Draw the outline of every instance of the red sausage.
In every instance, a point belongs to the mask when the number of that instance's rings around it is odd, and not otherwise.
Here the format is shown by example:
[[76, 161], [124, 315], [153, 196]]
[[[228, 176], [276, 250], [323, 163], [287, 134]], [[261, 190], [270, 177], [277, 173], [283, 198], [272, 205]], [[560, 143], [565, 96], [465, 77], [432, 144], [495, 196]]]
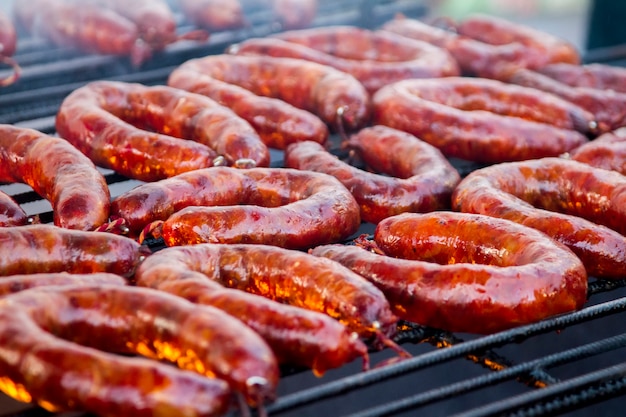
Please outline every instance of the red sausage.
[[236, 29], [244, 27], [247, 23], [245, 19], [241, 3], [237, 0], [176, 0], [186, 18], [197, 26], [213, 31], [219, 31]]
[[613, 279], [626, 277], [626, 215], [626, 178], [618, 173], [591, 167], [583, 163], [561, 158], [545, 158], [536, 160], [498, 164], [477, 170], [468, 175], [457, 187], [452, 198], [452, 207], [458, 211], [483, 214], [508, 219], [540, 230], [569, 247], [582, 261], [590, 275]]
[[613, 90], [617, 92], [626, 93], [626, 68], [605, 64], [595, 63], [583, 65], [576, 65], [564, 63], [554, 63], [536, 70], [545, 75], [562, 83], [575, 87], [585, 87], [603, 90]]
[[167, 245], [172, 246], [205, 242], [220, 243], [262, 243], [285, 247], [303, 249], [317, 244], [341, 241], [356, 232], [360, 224], [359, 206], [350, 193], [336, 178], [325, 174], [278, 168], [237, 169], [221, 167], [215, 167], [190, 172], [156, 183], [141, 185], [117, 197], [112, 204], [112, 216], [123, 218], [131, 231], [137, 232], [154, 221], [164, 220], [162, 233]]
[[283, 30], [298, 29], [310, 26], [313, 22], [317, 14], [318, 8], [318, 0], [271, 0], [272, 11], [276, 19], [281, 26]]
[[[309, 367], [319, 376], [329, 369], [335, 368], [362, 356], [365, 370], [368, 365], [367, 348], [357, 335], [335, 320], [322, 313], [295, 307], [242, 291], [225, 287], [206, 277], [206, 265], [210, 265], [215, 254], [207, 244], [198, 245], [164, 249], [155, 253], [141, 264], [134, 277], [137, 285], [151, 287], [177, 295], [199, 304], [208, 305], [218, 308], [241, 320], [263, 337], [270, 346], [281, 363]], [[253, 279], [262, 279], [255, 275]]]
[[626, 126], [614, 131], [605, 133], [593, 140], [585, 144], [570, 151], [570, 157], [574, 160], [599, 168], [616, 171], [626, 176]]
[[586, 142], [587, 138], [573, 128], [584, 130], [595, 126], [592, 115], [580, 108], [560, 98], [538, 90], [506, 84], [498, 81], [478, 78], [448, 77], [436, 79], [417, 79], [400, 81], [380, 89], [373, 97], [374, 122], [408, 132], [437, 147], [446, 155], [479, 162], [492, 163], [560, 155]]
[[148, 249], [141, 246], [134, 240], [126, 237], [109, 233], [66, 229], [44, 224], [13, 227], [0, 227], [0, 276], [22, 274], [57, 272], [82, 273], [108, 272], [127, 277], [132, 276], [138, 263], [149, 253]]
[[373, 223], [377, 223], [384, 218], [404, 212], [425, 212], [449, 208], [452, 191], [460, 180], [458, 172], [436, 148], [407, 133], [383, 126], [375, 126], [362, 130], [350, 137], [346, 145], [356, 151], [358, 155], [373, 172], [368, 172], [343, 162], [318, 144], [307, 142], [290, 145], [285, 152], [285, 167], [321, 172], [332, 175], [341, 181], [350, 191], [359, 205], [362, 220]]
[[26, 183], [36, 192], [52, 204], [54, 223], [58, 226], [71, 229], [92, 230], [100, 226], [108, 220], [110, 205], [110, 192], [104, 177], [90, 160], [77, 149], [64, 139], [49, 136], [35, 130], [7, 125], [0, 125], [0, 182], [15, 182]]
[[[278, 98], [298, 108], [313, 112], [329, 125], [337, 126], [339, 119], [346, 130], [356, 130], [369, 121], [370, 103], [369, 95], [361, 83], [352, 76], [328, 66], [298, 59], [261, 56], [239, 56], [224, 54], [189, 60], [178, 68], [194, 73], [203, 74], [226, 83], [242, 87], [257, 95]], [[175, 87], [171, 80], [167, 82]]]
[[146, 181], [153, 181], [195, 169], [212, 166], [220, 154], [226, 158], [227, 163], [237, 164], [241, 161], [252, 161], [252, 165], [265, 166], [269, 164], [269, 151], [251, 126], [231, 111], [206, 97], [165, 86], [144, 86], [139, 84], [108, 81], [95, 81], [72, 92], [62, 103], [56, 118], [57, 131], [97, 164], [112, 169], [125, 176]]
[[0, 297], [32, 288], [56, 285], [85, 285], [89, 284], [96, 285], [125, 285], [127, 281], [118, 275], [104, 272], [87, 274], [71, 274], [64, 272], [58, 272], [54, 273], [45, 273], [21, 274], [6, 276], [0, 278]]
[[20, 206], [12, 197], [5, 193], [0, 191], [0, 227], [25, 225], [29, 222], [29, 218], [25, 211]]
[[374, 238], [380, 254], [355, 246], [327, 245], [313, 249], [312, 254], [333, 259], [366, 278], [382, 290], [397, 315], [401, 318], [421, 324], [451, 331], [477, 333], [491, 333], [581, 308], [586, 300], [587, 275], [580, 261], [570, 250], [537, 231], [506, 220], [486, 216], [447, 212], [425, 214], [406, 213], [383, 220], [377, 226]]
[[385, 31], [374, 31], [348, 26], [335, 26], [284, 32], [269, 38], [257, 38], [246, 40], [229, 48], [229, 52], [241, 55], [264, 55], [280, 57], [298, 58], [331, 66], [355, 76], [371, 94], [386, 84], [408, 78], [427, 78], [459, 75], [460, 71], [454, 58], [445, 50], [421, 41], [413, 40]]
[[0, 12], [0, 56], [9, 57], [14, 55], [16, 48], [17, 43], [17, 39], [16, 30], [14, 25], [10, 18], [4, 12]]

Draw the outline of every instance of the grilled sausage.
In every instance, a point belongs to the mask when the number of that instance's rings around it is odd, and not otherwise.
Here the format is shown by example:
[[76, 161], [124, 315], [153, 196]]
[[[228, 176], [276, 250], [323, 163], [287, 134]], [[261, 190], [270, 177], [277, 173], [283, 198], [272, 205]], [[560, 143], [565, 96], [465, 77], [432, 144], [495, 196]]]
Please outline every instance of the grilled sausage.
[[95, 81], [72, 92], [62, 103], [56, 118], [57, 131], [97, 164], [114, 170], [126, 176], [146, 181], [153, 181], [195, 169], [212, 166], [221, 153], [229, 163], [236, 164], [241, 160], [252, 161], [253, 165], [265, 166], [269, 164], [269, 151], [251, 126], [228, 109], [203, 96], [165, 86], [155, 86], [149, 87], [138, 84], [109, 81]]
[[626, 176], [626, 129], [624, 127], [613, 131], [605, 133], [593, 140], [576, 148], [569, 152], [571, 159], [599, 168], [616, 171]]
[[271, 0], [271, 3], [273, 14], [283, 30], [300, 29], [310, 26], [313, 22], [316, 16], [318, 8], [318, 0]]
[[167, 45], [174, 42], [178, 39], [176, 18], [167, 1], [165, 0], [134, 0], [130, 3], [125, 0], [99, 0], [103, 6], [108, 7], [117, 13], [133, 22], [137, 27], [138, 35], [141, 40], [149, 45], [154, 50], [162, 50]]
[[[225, 287], [212, 280], [216, 279], [214, 273], [209, 273], [206, 267], [214, 262], [214, 256], [220, 256], [207, 244], [162, 249], [142, 262], [134, 277], [137, 285], [151, 287], [177, 295], [199, 304], [208, 305], [218, 308], [241, 320], [263, 337], [272, 349], [280, 363], [309, 367], [317, 375], [321, 375], [329, 369], [338, 367], [359, 357], [363, 358], [364, 370], [368, 368], [368, 354], [365, 344], [343, 325], [324, 314], [276, 302], [264, 297]], [[260, 280], [264, 277], [254, 275], [253, 279]], [[212, 279], [208, 279], [205, 274], [209, 274]]]
[[[389, 310], [388, 303], [380, 291], [367, 281], [338, 264], [329, 260], [321, 259], [299, 251], [265, 245], [249, 244], [203, 244], [189, 247], [169, 248], [163, 250], [174, 249], [171, 261], [180, 263], [182, 258], [187, 265], [191, 264], [207, 278], [228, 287], [267, 297], [276, 301], [323, 313], [338, 320], [351, 330], [366, 338], [379, 334], [385, 337], [391, 336], [395, 331], [396, 318]], [[147, 264], [149, 266], [160, 261], [155, 260]], [[140, 278], [145, 271], [142, 266]]]
[[0, 227], [24, 225], [29, 222], [29, 218], [25, 211], [20, 206], [12, 197], [5, 193], [0, 191]]
[[[241, 56], [224, 54], [189, 60], [179, 66], [179, 70], [189, 71], [187, 76], [202, 74], [226, 83], [242, 87], [257, 95], [278, 98], [298, 108], [313, 112], [329, 125], [336, 126], [341, 122], [341, 126], [348, 130], [358, 129], [368, 122], [370, 109], [370, 98], [362, 84], [352, 76], [328, 66], [298, 59], [261, 56]], [[235, 88], [236, 95], [229, 100], [237, 102], [240, 91]], [[173, 74], [167, 84], [180, 88], [173, 80]], [[229, 106], [224, 100], [228, 100], [225, 90], [220, 101]]]
[[436, 79], [417, 79], [400, 81], [380, 89], [373, 97], [375, 123], [384, 125], [408, 132], [435, 146], [446, 155], [473, 161], [491, 163], [560, 155], [586, 142], [587, 138], [582, 134], [571, 129], [588, 130], [596, 125], [591, 114], [564, 100], [539, 90], [506, 84], [498, 81], [478, 78], [447, 77]]
[[322, 172], [336, 177], [354, 196], [360, 207], [361, 219], [368, 222], [377, 223], [384, 218], [404, 212], [425, 212], [449, 208], [452, 191], [460, 180], [459, 173], [436, 148], [407, 133], [383, 126], [376, 126], [366, 128], [351, 136], [346, 144], [350, 148], [355, 150], [358, 155], [373, 172], [368, 172], [342, 161], [319, 145], [311, 141], [290, 145], [285, 152], [285, 167]]
[[240, 1], [236, 0], [177, 0], [178, 5], [186, 18], [195, 25], [213, 31], [221, 31], [241, 28], [247, 25], [242, 6]]
[[[230, 398], [228, 383], [233, 391], [241, 393], [254, 405], [272, 396], [278, 377], [278, 368], [271, 352], [259, 336], [236, 319], [219, 310], [206, 306], [199, 306], [172, 295], [150, 289], [125, 286], [85, 286], [42, 287], [4, 297], [0, 302], [0, 338], [3, 348], [0, 358], [0, 366], [10, 393], [26, 396], [55, 411], [77, 409], [107, 415], [161, 415], [175, 412], [193, 416], [218, 415], [225, 412]], [[185, 372], [171, 366], [142, 358], [121, 358], [112, 353], [135, 354], [174, 363]], [[37, 363], [39, 366], [16, 366], [20, 364]]]
[[59, 272], [55, 273], [45, 273], [21, 274], [6, 276], [0, 278], [0, 297], [32, 288], [47, 286], [72, 285], [125, 285], [127, 281], [118, 275], [104, 272], [88, 274], [71, 274], [64, 272]]
[[263, 55], [303, 59], [334, 67], [355, 77], [372, 93], [387, 84], [407, 78], [428, 78], [459, 75], [460, 71], [454, 58], [445, 50], [421, 41], [407, 39], [402, 36], [383, 31], [372, 31], [352, 26], [334, 26], [319, 28], [291, 31], [278, 34], [270, 38], [255, 38], [244, 41], [229, 48], [229, 52], [241, 55]]
[[51, 203], [53, 210], [54, 223], [61, 227], [85, 230], [93, 230], [107, 221], [110, 207], [110, 192], [104, 176], [97, 170], [94, 164], [77, 149], [64, 139], [49, 136], [35, 130], [7, 125], [0, 125], [0, 182], [19, 182], [28, 184], [36, 192]]
[[424, 214], [406, 213], [385, 219], [377, 225], [374, 238], [380, 253], [375, 253], [356, 246], [327, 245], [314, 248], [311, 253], [337, 261], [366, 278], [382, 290], [396, 314], [401, 318], [421, 324], [451, 331], [477, 333], [491, 333], [581, 308], [586, 300], [587, 276], [582, 263], [570, 250], [540, 232], [513, 222], [488, 216], [446, 212]]
[[278, 168], [235, 169], [224, 167], [215, 167], [190, 172], [159, 182], [141, 185], [117, 197], [112, 203], [112, 216], [124, 219], [131, 232], [137, 232], [152, 222], [164, 220], [162, 232], [165, 243], [169, 246], [206, 242], [219, 243], [262, 243], [293, 248], [307, 248], [313, 245], [345, 239], [357, 231], [360, 224], [359, 207], [350, 193], [337, 179], [325, 174]]
[[544, 158], [536, 160], [498, 164], [474, 171], [461, 181], [453, 193], [452, 206], [458, 211], [483, 214], [508, 219], [540, 230], [569, 247], [582, 261], [590, 275], [605, 278], [626, 278], [626, 223], [625, 201], [626, 197], [626, 178], [618, 173], [592, 167], [579, 162], [561, 158]]
[[109, 233], [84, 231], [60, 228], [52, 225], [42, 224], [13, 227], [0, 227], [0, 276], [8, 275], [56, 272], [81, 273], [110, 272], [125, 277], [132, 276], [138, 263], [149, 253], [148, 249], [141, 246], [134, 240], [126, 237]]
[[0, 87], [11, 85], [17, 81], [21, 75], [21, 67], [12, 57], [15, 52], [17, 43], [17, 35], [15, 26], [9, 17], [0, 10], [0, 62], [9, 66], [12, 68], [12, 73], [4, 78], [0, 79]]

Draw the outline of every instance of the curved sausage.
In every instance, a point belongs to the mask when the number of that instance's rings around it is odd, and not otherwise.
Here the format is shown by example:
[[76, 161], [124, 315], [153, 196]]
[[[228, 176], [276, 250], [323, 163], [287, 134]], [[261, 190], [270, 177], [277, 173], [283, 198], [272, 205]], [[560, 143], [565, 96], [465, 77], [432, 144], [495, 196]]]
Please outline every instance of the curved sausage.
[[[188, 71], [191, 77], [193, 73], [202, 74], [226, 83], [242, 87], [257, 95], [280, 99], [298, 108], [309, 111], [319, 116], [323, 121], [332, 126], [338, 126], [339, 121], [346, 130], [354, 130], [360, 128], [369, 121], [370, 109], [370, 97], [361, 83], [352, 76], [329, 66], [297, 59], [262, 56], [243, 56], [223, 54], [189, 60], [181, 65], [178, 69]], [[237, 95], [230, 100], [237, 101], [240, 90], [235, 90]], [[170, 78], [168, 84], [177, 87]], [[227, 102], [216, 100], [230, 106]]]
[[537, 69], [537, 71], [549, 77], [567, 85], [574, 87], [585, 87], [603, 90], [613, 90], [617, 92], [626, 93], [626, 69], [622, 67], [612, 65], [597, 63], [578, 65], [563, 63], [554, 63]]
[[[323, 313], [343, 323], [347, 328], [365, 338], [380, 334], [386, 337], [390, 336], [396, 331], [396, 318], [389, 309], [389, 305], [381, 292], [372, 284], [338, 264], [329, 260], [316, 257], [299, 251], [258, 244], [203, 244], [188, 247], [168, 248], [163, 250], [173, 249], [172, 262], [193, 264], [196, 271], [202, 273], [207, 278], [227, 287], [266, 297], [276, 301], [298, 307]], [[158, 262], [152, 260], [147, 266]], [[146, 271], [143, 266], [140, 275]]]
[[499, 164], [474, 171], [461, 181], [452, 195], [452, 207], [458, 211], [484, 214], [511, 220], [540, 230], [569, 247], [581, 259], [589, 274], [599, 277], [613, 279], [626, 277], [626, 219], [626, 178], [618, 173], [591, 167], [583, 163], [561, 158], [545, 158], [534, 160]]
[[186, 173], [157, 183], [143, 184], [117, 197], [112, 203], [112, 217], [124, 218], [130, 230], [136, 232], [155, 221], [164, 220], [162, 234], [166, 244], [172, 246], [205, 242], [218, 243], [263, 243], [278, 246], [302, 249], [318, 244], [341, 241], [356, 232], [360, 224], [359, 207], [350, 192], [335, 178], [326, 174], [279, 168], [236, 169], [223, 167], [215, 167]]
[[21, 207], [12, 197], [5, 193], [0, 191], [0, 227], [25, 225], [29, 222], [29, 218], [25, 211]]
[[310, 26], [313, 22], [317, 14], [318, 8], [318, 0], [272, 0], [271, 3], [273, 14], [283, 30], [287, 30], [304, 28]]
[[90, 160], [66, 140], [44, 134], [35, 130], [7, 125], [0, 125], [0, 182], [18, 182], [28, 184], [37, 193], [51, 203], [55, 225], [71, 229], [92, 230], [100, 226], [108, 220], [110, 205], [110, 192], [104, 177]]
[[[190, 246], [163, 249], [146, 259], [139, 267], [134, 278], [137, 285], [150, 287], [174, 294], [196, 303], [216, 307], [241, 320], [263, 337], [272, 349], [280, 363], [308, 367], [319, 377], [329, 369], [336, 368], [359, 357], [363, 358], [365, 370], [368, 366], [368, 357], [367, 348], [357, 335], [335, 320], [322, 313], [295, 307], [242, 291], [225, 287], [214, 281], [215, 274], [208, 273], [205, 266], [213, 264], [213, 257], [218, 255], [206, 244]], [[262, 279], [255, 274], [253, 279]], [[204, 274], [209, 274], [210, 279]]]
[[39, 224], [14, 227], [0, 227], [0, 276], [8, 275], [56, 272], [81, 273], [107, 272], [126, 277], [132, 276], [138, 263], [149, 254], [149, 250], [130, 238], [109, 233], [67, 229], [45, 224]]
[[228, 163], [236, 164], [242, 160], [261, 166], [269, 165], [269, 151], [251, 126], [231, 111], [206, 97], [165, 86], [144, 86], [139, 84], [110, 81], [95, 81], [73, 91], [62, 103], [56, 117], [56, 130], [98, 165], [112, 169], [125, 176], [145, 181], [154, 181], [188, 171], [214, 165], [219, 154], [224, 156]]
[[381, 89], [373, 95], [374, 122], [408, 132], [435, 146], [446, 155], [473, 161], [489, 163], [520, 160], [559, 155], [587, 142], [587, 138], [582, 134], [571, 129], [587, 130], [596, 125], [591, 114], [564, 100], [539, 90], [507, 84], [493, 80], [475, 78], [448, 77], [436, 79], [419, 79], [399, 81]]
[[605, 133], [593, 140], [576, 148], [569, 152], [571, 159], [599, 168], [616, 171], [626, 176], [626, 127], [624, 127], [613, 131]]
[[126, 285], [128, 281], [119, 275], [103, 272], [87, 274], [71, 274], [64, 272], [57, 272], [55, 273], [45, 273], [19, 274], [0, 277], [0, 297], [32, 288], [47, 286], [84, 285]]
[[247, 25], [242, 6], [239, 0], [177, 0], [177, 3], [185, 17], [196, 26], [213, 31], [223, 31], [241, 28]]
[[16, 50], [17, 40], [17, 36], [15, 27], [12, 21], [6, 13], [0, 11], [0, 56], [8, 57], [13, 56]]
[[368, 172], [342, 161], [318, 144], [311, 142], [300, 143], [289, 146], [285, 153], [285, 167], [321, 172], [334, 176], [351, 192], [360, 207], [361, 219], [368, 222], [377, 223], [383, 219], [404, 212], [425, 212], [449, 208], [452, 191], [460, 180], [460, 175], [445, 157], [434, 147], [407, 133], [383, 126], [376, 126], [363, 129], [349, 138], [345, 145], [349, 148], [355, 150], [357, 154], [373, 172]]
[[298, 30], [281, 33], [268, 38], [253, 38], [234, 45], [227, 51], [240, 55], [262, 55], [303, 59], [334, 67], [355, 77], [372, 93], [387, 84], [409, 78], [429, 78], [459, 75], [460, 71], [454, 58], [445, 50], [422, 41], [410, 40], [390, 32], [369, 30], [350, 26], [333, 26], [311, 29]]
[[177, 29], [177, 23], [174, 14], [166, 0], [134, 0], [131, 2], [124, 0], [100, 0], [103, 5], [110, 8], [120, 15], [130, 20], [137, 26], [138, 36], [154, 50], [162, 50], [168, 45], [178, 40]]
[[[120, 413], [138, 415], [152, 415], [184, 410], [191, 415], [219, 415], [218, 411], [225, 412], [230, 398], [228, 383], [232, 391], [243, 394], [251, 404], [258, 404], [272, 396], [278, 377], [278, 368], [271, 352], [259, 336], [236, 319], [219, 310], [206, 306], [199, 306], [172, 295], [150, 289], [125, 286], [86, 286], [42, 287], [11, 295], [0, 300], [0, 315], [3, 319], [0, 328], [0, 338], [4, 348], [0, 356], [0, 367], [5, 378], [41, 404], [56, 411], [76, 409], [110, 415]], [[181, 369], [144, 358], [120, 357], [112, 353], [133, 354], [174, 363]], [[16, 366], [16, 356], [19, 364], [36, 363], [40, 366]]]
[[424, 214], [406, 213], [385, 219], [377, 225], [374, 238], [380, 254], [355, 246], [327, 245], [312, 249], [312, 254], [329, 258], [340, 263], [366, 278], [383, 291], [394, 311], [401, 318], [424, 325], [456, 332], [491, 333], [581, 308], [586, 300], [587, 276], [582, 263], [571, 251], [540, 232], [509, 221], [488, 216], [446, 212]]

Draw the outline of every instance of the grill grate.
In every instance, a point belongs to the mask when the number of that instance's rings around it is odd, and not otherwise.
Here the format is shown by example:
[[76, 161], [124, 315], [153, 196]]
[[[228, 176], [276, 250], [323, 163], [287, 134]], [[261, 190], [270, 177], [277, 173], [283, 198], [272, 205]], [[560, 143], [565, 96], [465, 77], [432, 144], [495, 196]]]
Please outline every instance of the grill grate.
[[[362, 373], [356, 362], [316, 379], [308, 370], [284, 368], [277, 401], [266, 408], [270, 416], [316, 416], [320, 415], [362, 417], [414, 415], [417, 410], [428, 415], [483, 416], [507, 415], [516, 416], [532, 416], [561, 414], [586, 415], [592, 405], [594, 412], [612, 415], [620, 414], [619, 405], [609, 400], [626, 393], [625, 331], [623, 324], [626, 307], [626, 281], [590, 280], [588, 305], [580, 311], [488, 336], [453, 334], [402, 322], [396, 340], [415, 357]], [[20, 83], [0, 91], [0, 123], [12, 123], [54, 135], [54, 115], [64, 97], [75, 89], [94, 79], [111, 79], [148, 84], [162, 84], [175, 66], [190, 58], [222, 52], [229, 44], [254, 36], [264, 36], [277, 30], [269, 21], [267, 13], [255, 12], [250, 17], [252, 26], [243, 30], [215, 33], [207, 45], [187, 42], [171, 46], [140, 68], [132, 68], [125, 58], [102, 56], [80, 55], [70, 49], [50, 48], [37, 39], [21, 39], [16, 58], [25, 67]], [[373, 28], [399, 13], [420, 17], [428, 9], [420, 1], [330, 0], [321, 2], [320, 15], [313, 25], [349, 24]], [[0, 189], [14, 196], [31, 215], [38, 215], [42, 222], [52, 222], [50, 206], [28, 187], [17, 185], [0, 185]], [[140, 183], [121, 176], [109, 170], [103, 170], [114, 197]], [[35, 417], [56, 415], [36, 407], [26, 406], [19, 410], [0, 414], [6, 417]], [[372, 362], [376, 364], [391, 359], [393, 352], [372, 352]], [[452, 161], [464, 176], [478, 165], [462, 161]], [[282, 166], [280, 151], [272, 154], [273, 166]], [[371, 233], [373, 225], [365, 225], [358, 233]], [[181, 20], [181, 31], [187, 30]]]

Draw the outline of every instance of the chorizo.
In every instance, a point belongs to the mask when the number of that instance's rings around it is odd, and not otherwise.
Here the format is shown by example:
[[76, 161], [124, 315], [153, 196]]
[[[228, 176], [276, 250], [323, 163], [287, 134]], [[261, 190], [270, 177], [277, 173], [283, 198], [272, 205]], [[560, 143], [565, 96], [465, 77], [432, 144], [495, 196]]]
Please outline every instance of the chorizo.
[[572, 129], [587, 130], [596, 126], [592, 115], [579, 107], [553, 95], [534, 89], [507, 84], [494, 80], [475, 78], [448, 77], [436, 79], [419, 79], [399, 81], [382, 88], [373, 95], [374, 122], [411, 133], [441, 150], [445, 155], [478, 162], [490, 163], [520, 160], [559, 155], [587, 142], [586, 136]]
[[56, 273], [45, 273], [21, 274], [6, 276], [0, 278], [0, 297], [32, 288], [56, 285], [84, 285], [88, 284], [97, 285], [124, 285], [128, 282], [124, 278], [114, 274], [104, 272], [87, 274], [71, 274], [64, 272], [58, 272]]
[[375, 172], [368, 172], [342, 161], [318, 144], [311, 142], [304, 142], [290, 145], [285, 152], [285, 167], [321, 172], [335, 176], [351, 192], [360, 207], [361, 220], [376, 223], [385, 218], [404, 212], [425, 212], [449, 208], [452, 191], [461, 179], [459, 173], [441, 153], [438, 149], [407, 133], [383, 126], [375, 126], [363, 129], [349, 138], [345, 145], [356, 152], [359, 159], [363, 160], [366, 166]]
[[186, 19], [195, 25], [213, 31], [221, 31], [241, 28], [247, 25], [240, 0], [177, 0], [177, 3]]
[[317, 14], [318, 6], [318, 0], [272, 0], [271, 3], [272, 12], [283, 30], [288, 30], [304, 28], [310, 26], [313, 22]]
[[[391, 312], [387, 301], [382, 294], [374, 285], [335, 262], [310, 255], [299, 251], [259, 244], [214, 244], [206, 243], [189, 247], [167, 248], [162, 250], [176, 249], [172, 252], [175, 257], [172, 261], [191, 263], [207, 278], [227, 287], [266, 297], [282, 303], [323, 313], [343, 323], [347, 328], [365, 338], [377, 335], [389, 337], [395, 333], [397, 319]], [[148, 266], [159, 261], [150, 261]]]
[[[239, 319], [263, 337], [272, 349], [280, 363], [308, 367], [317, 375], [321, 375], [329, 369], [338, 367], [359, 357], [363, 358], [364, 369], [368, 369], [368, 357], [367, 348], [354, 332], [348, 330], [344, 325], [322, 313], [295, 307], [242, 291], [225, 287], [214, 281], [216, 275], [207, 271], [205, 266], [213, 264], [213, 256], [219, 256], [206, 244], [163, 249], [146, 259], [139, 267], [134, 278], [137, 285], [149, 287], [177, 295], [195, 303], [216, 307]], [[255, 274], [252, 279], [263, 279]]]
[[626, 176], [626, 127], [622, 127], [611, 132], [606, 132], [595, 139], [574, 149], [569, 152], [569, 156], [574, 160], [599, 168], [616, 171]]
[[551, 93], [579, 106], [592, 114], [597, 125], [593, 133], [604, 133], [626, 125], [626, 93], [617, 92], [613, 90], [605, 90], [587, 87], [573, 87], [560, 82], [538, 71], [526, 69], [519, 69], [510, 73], [506, 78], [507, 82], [533, 88]]
[[10, 195], [0, 191], [0, 227], [25, 225], [29, 222], [29, 218], [25, 211], [21, 207]]
[[[190, 77], [194, 74], [202, 74], [226, 83], [242, 87], [257, 95], [278, 98], [296, 107], [316, 114], [326, 123], [337, 128], [339, 124], [347, 130], [355, 130], [363, 126], [369, 121], [370, 109], [370, 96], [361, 83], [351, 75], [328, 66], [299, 59], [262, 56], [243, 56], [228, 54], [220, 54], [189, 60], [178, 67], [174, 74], [179, 70], [189, 71]], [[172, 81], [172, 75], [167, 84], [177, 87]], [[236, 101], [240, 93], [231, 98]]]
[[369, 30], [350, 26], [334, 26], [319, 28], [290, 31], [278, 34], [270, 38], [255, 38], [246, 40], [230, 47], [228, 52], [243, 55], [263, 55], [303, 59], [334, 67], [355, 77], [372, 93], [387, 84], [404, 79], [413, 78], [429, 78], [459, 75], [460, 71], [455, 60], [446, 50], [421, 41], [408, 39], [390, 32]]
[[162, 235], [166, 244], [170, 246], [207, 242], [216, 243], [261, 243], [297, 249], [303, 249], [324, 242], [340, 241], [355, 233], [360, 225], [359, 207], [350, 192], [335, 178], [326, 174], [279, 168], [265, 168], [235, 169], [227, 167], [214, 167], [185, 173], [169, 179], [153, 183], [140, 185], [117, 197], [112, 203], [112, 216], [124, 219], [131, 232], [137, 232], [152, 222], [163, 220]]
[[69, 141], [98, 165], [112, 169], [125, 176], [145, 181], [154, 181], [195, 169], [213, 166], [220, 155], [226, 158], [227, 163], [236, 164], [242, 160], [252, 161], [253, 165], [264, 166], [269, 164], [269, 151], [251, 126], [231, 111], [206, 97], [166, 86], [144, 86], [139, 84], [109, 81], [95, 81], [75, 90], [62, 102], [56, 117], [56, 128], [59, 134]]
[[535, 160], [499, 164], [476, 170], [463, 179], [453, 193], [452, 208], [458, 211], [476, 213], [505, 218], [542, 231], [567, 246], [581, 259], [589, 274], [601, 278], [616, 279], [626, 277], [626, 221], [626, 178], [618, 173], [597, 168], [575, 161], [562, 158], [544, 158]]
[[536, 230], [502, 219], [481, 215], [447, 212], [438, 212], [426, 214], [405, 213], [385, 219], [376, 226], [374, 241], [379, 253], [374, 253], [357, 246], [325, 245], [312, 249], [312, 254], [334, 260], [365, 277], [383, 291], [398, 317], [420, 324], [455, 332], [490, 333], [533, 322], [552, 316], [581, 308], [586, 300], [587, 276], [582, 263], [569, 249]]
[[[75, 409], [110, 415], [154, 415], [185, 411], [192, 415], [219, 415], [227, 409], [231, 391], [242, 394], [253, 405], [262, 403], [273, 395], [278, 376], [278, 368], [272, 353], [260, 337], [236, 319], [219, 310], [206, 306], [199, 306], [175, 296], [151, 289], [126, 286], [83, 286], [42, 287], [10, 295], [0, 300], [0, 314], [3, 324], [0, 328], [0, 338], [4, 348], [0, 358], [0, 366], [9, 390], [30, 397], [44, 407], [57, 411]], [[120, 357], [114, 354], [133, 354], [174, 363], [181, 369], [153, 360], [135, 357]], [[20, 358], [17, 364], [36, 363], [40, 366], [16, 366], [16, 358]]]
[[108, 220], [110, 205], [110, 192], [104, 176], [86, 156], [64, 139], [47, 135], [32, 129], [16, 127], [11, 125], [0, 125], [0, 182], [20, 182], [29, 185], [37, 193], [51, 203], [55, 225], [71, 229], [92, 230], [100, 226]]
[[16, 29], [13, 23], [7, 15], [0, 11], [0, 62], [9, 66], [12, 68], [12, 73], [0, 80], [0, 86], [7, 86], [16, 82], [19, 78], [21, 74], [21, 67], [12, 57], [15, 52], [17, 43], [17, 36]]
[[132, 276], [138, 263], [149, 254], [149, 250], [132, 239], [122, 236], [108, 233], [67, 229], [45, 224], [38, 224], [15, 227], [0, 227], [0, 276], [10, 275], [57, 272], [82, 273], [108, 272], [127, 277]]

